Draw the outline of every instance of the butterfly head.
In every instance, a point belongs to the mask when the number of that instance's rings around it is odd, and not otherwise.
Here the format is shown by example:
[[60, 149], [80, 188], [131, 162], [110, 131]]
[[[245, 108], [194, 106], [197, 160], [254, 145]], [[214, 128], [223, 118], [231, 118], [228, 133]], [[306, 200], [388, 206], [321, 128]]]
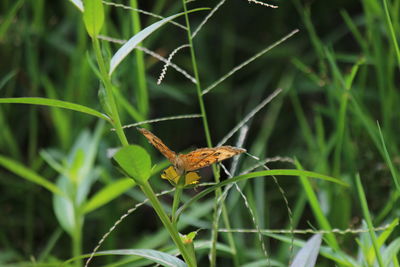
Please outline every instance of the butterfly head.
[[175, 167], [175, 170], [176, 168], [178, 174], [181, 175], [185, 173], [186, 172], [185, 167], [185, 163], [181, 157], [178, 156], [174, 158], [172, 163]]

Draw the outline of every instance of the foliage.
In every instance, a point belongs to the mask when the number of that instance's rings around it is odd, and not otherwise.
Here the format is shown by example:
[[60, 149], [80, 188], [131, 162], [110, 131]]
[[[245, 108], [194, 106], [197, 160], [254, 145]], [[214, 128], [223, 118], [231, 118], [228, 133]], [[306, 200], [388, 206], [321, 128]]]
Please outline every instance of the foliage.
[[[272, 8], [255, 1], [159, 1], [151, 2], [131, 0], [121, 4], [104, 1], [16, 1], [5, 0], [0, 3], [0, 136], [1, 229], [0, 234], [0, 266], [82, 266], [90, 255], [96, 256], [90, 264], [142, 266], [157, 263], [168, 266], [311, 266], [398, 266], [400, 244], [398, 222], [400, 189], [399, 162], [399, 76], [400, 0], [325, 2], [294, 0], [269, 3], [280, 7]], [[198, 147], [228, 144], [246, 148], [248, 153], [225, 163], [200, 171], [201, 180], [198, 186], [186, 188], [177, 183], [175, 189], [159, 176], [169, 163], [133, 128], [123, 125], [143, 123], [177, 151], [186, 151]], [[92, 252], [104, 234], [101, 245]]]

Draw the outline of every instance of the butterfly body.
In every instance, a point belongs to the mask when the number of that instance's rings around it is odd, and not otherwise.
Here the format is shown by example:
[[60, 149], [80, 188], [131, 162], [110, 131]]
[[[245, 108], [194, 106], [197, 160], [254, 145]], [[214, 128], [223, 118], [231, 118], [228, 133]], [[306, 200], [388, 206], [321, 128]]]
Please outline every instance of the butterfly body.
[[148, 140], [151, 144], [159, 150], [175, 167], [179, 175], [181, 175], [187, 172], [194, 171], [232, 157], [241, 153], [247, 152], [245, 149], [228, 146], [223, 146], [211, 148], [200, 148], [186, 154], [177, 154], [173, 151], [168, 148], [160, 139], [149, 131], [145, 129], [141, 128], [137, 128]]

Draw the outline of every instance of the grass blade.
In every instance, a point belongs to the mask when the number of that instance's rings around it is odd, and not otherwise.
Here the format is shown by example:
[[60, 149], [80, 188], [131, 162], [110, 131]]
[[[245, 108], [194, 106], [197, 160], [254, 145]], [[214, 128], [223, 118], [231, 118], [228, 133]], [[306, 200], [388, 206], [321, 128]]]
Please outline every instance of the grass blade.
[[53, 193], [60, 195], [64, 195], [64, 193], [54, 184], [50, 182], [45, 178], [39, 175], [33, 171], [27, 168], [18, 162], [4, 156], [0, 155], [0, 165], [17, 175], [27, 180], [37, 184], [45, 188]]
[[0, 27], [0, 40], [4, 39], [3, 38], [3, 37], [9, 28], [11, 24], [15, 18], [15, 15], [20, 8], [21, 8], [24, 1], [25, 0], [18, 0], [14, 5], [8, 12], [2, 14], [5, 15], [5, 14], [7, 15], [3, 17], [2, 20]]
[[[135, 35], [126, 42], [115, 54], [112, 58], [110, 62], [110, 66], [109, 75], [111, 76], [115, 69], [130, 52], [146, 38], [152, 33], [168, 22], [180, 16], [186, 14], [183, 12], [168, 17], [157, 22], [147, 27]], [[206, 10], [208, 9], [204, 8], [199, 8], [188, 11], [188, 13], [197, 11]]]
[[391, 21], [391, 20], [388, 7], [387, 0], [383, 0], [384, 9], [385, 13], [385, 16], [389, 30], [390, 36], [393, 43], [394, 49], [395, 47], [397, 61], [399, 70], [400, 70], [400, 51], [399, 46], [397, 42], [397, 39], [393, 25]]
[[398, 192], [399, 194], [400, 192], [400, 179], [397, 174], [397, 172], [389, 155], [381, 129], [379, 123], [377, 123], [378, 127], [378, 129], [382, 146], [384, 157], [392, 175], [393, 180]]
[[371, 216], [369, 211], [367, 202], [365, 194], [362, 186], [361, 181], [359, 174], [358, 174], [356, 178], [356, 184], [359, 197], [363, 214], [368, 226], [369, 233], [371, 238], [373, 247], [375, 251], [379, 266], [382, 267], [384, 266], [382, 257], [379, 246], [378, 241], [375, 234], [373, 230], [374, 226], [373, 227]]
[[[313, 211], [315, 217], [318, 223], [322, 229], [330, 231], [332, 228], [328, 220], [324, 214], [320, 205], [317, 197], [313, 189], [311, 184], [306, 176], [302, 175], [300, 175], [300, 180], [304, 190], [308, 199], [308, 201]], [[330, 245], [331, 247], [335, 249], [339, 249], [339, 246], [335, 236], [331, 233], [328, 233], [326, 237], [327, 237], [327, 241]], [[298, 161], [296, 161], [296, 165], [298, 169], [302, 169], [302, 167]]]
[[136, 185], [135, 184], [134, 181], [130, 178], [125, 178], [111, 183], [102, 189], [98, 192], [84, 205], [83, 210], [84, 213], [88, 213], [108, 203], [119, 196], [126, 191]]
[[107, 121], [111, 122], [110, 118], [106, 115], [88, 107], [82, 105], [60, 100], [54, 99], [35, 97], [20, 97], [18, 98], [0, 98], [0, 103], [8, 103], [27, 104], [40, 105], [54, 107], [62, 108], [76, 111], [98, 117]]

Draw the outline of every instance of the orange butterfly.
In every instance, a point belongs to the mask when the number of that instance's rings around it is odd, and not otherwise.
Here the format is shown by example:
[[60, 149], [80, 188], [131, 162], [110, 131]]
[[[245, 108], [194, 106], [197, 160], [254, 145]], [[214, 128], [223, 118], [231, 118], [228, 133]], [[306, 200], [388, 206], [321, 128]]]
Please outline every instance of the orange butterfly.
[[181, 175], [188, 172], [197, 170], [201, 168], [209, 166], [215, 163], [232, 157], [239, 154], [246, 152], [245, 149], [228, 146], [224, 146], [212, 148], [200, 148], [186, 154], [177, 154], [173, 151], [168, 148], [161, 140], [149, 131], [145, 129], [141, 128], [137, 128], [148, 140], [151, 144], [159, 150], [174, 166], [178, 175]]

